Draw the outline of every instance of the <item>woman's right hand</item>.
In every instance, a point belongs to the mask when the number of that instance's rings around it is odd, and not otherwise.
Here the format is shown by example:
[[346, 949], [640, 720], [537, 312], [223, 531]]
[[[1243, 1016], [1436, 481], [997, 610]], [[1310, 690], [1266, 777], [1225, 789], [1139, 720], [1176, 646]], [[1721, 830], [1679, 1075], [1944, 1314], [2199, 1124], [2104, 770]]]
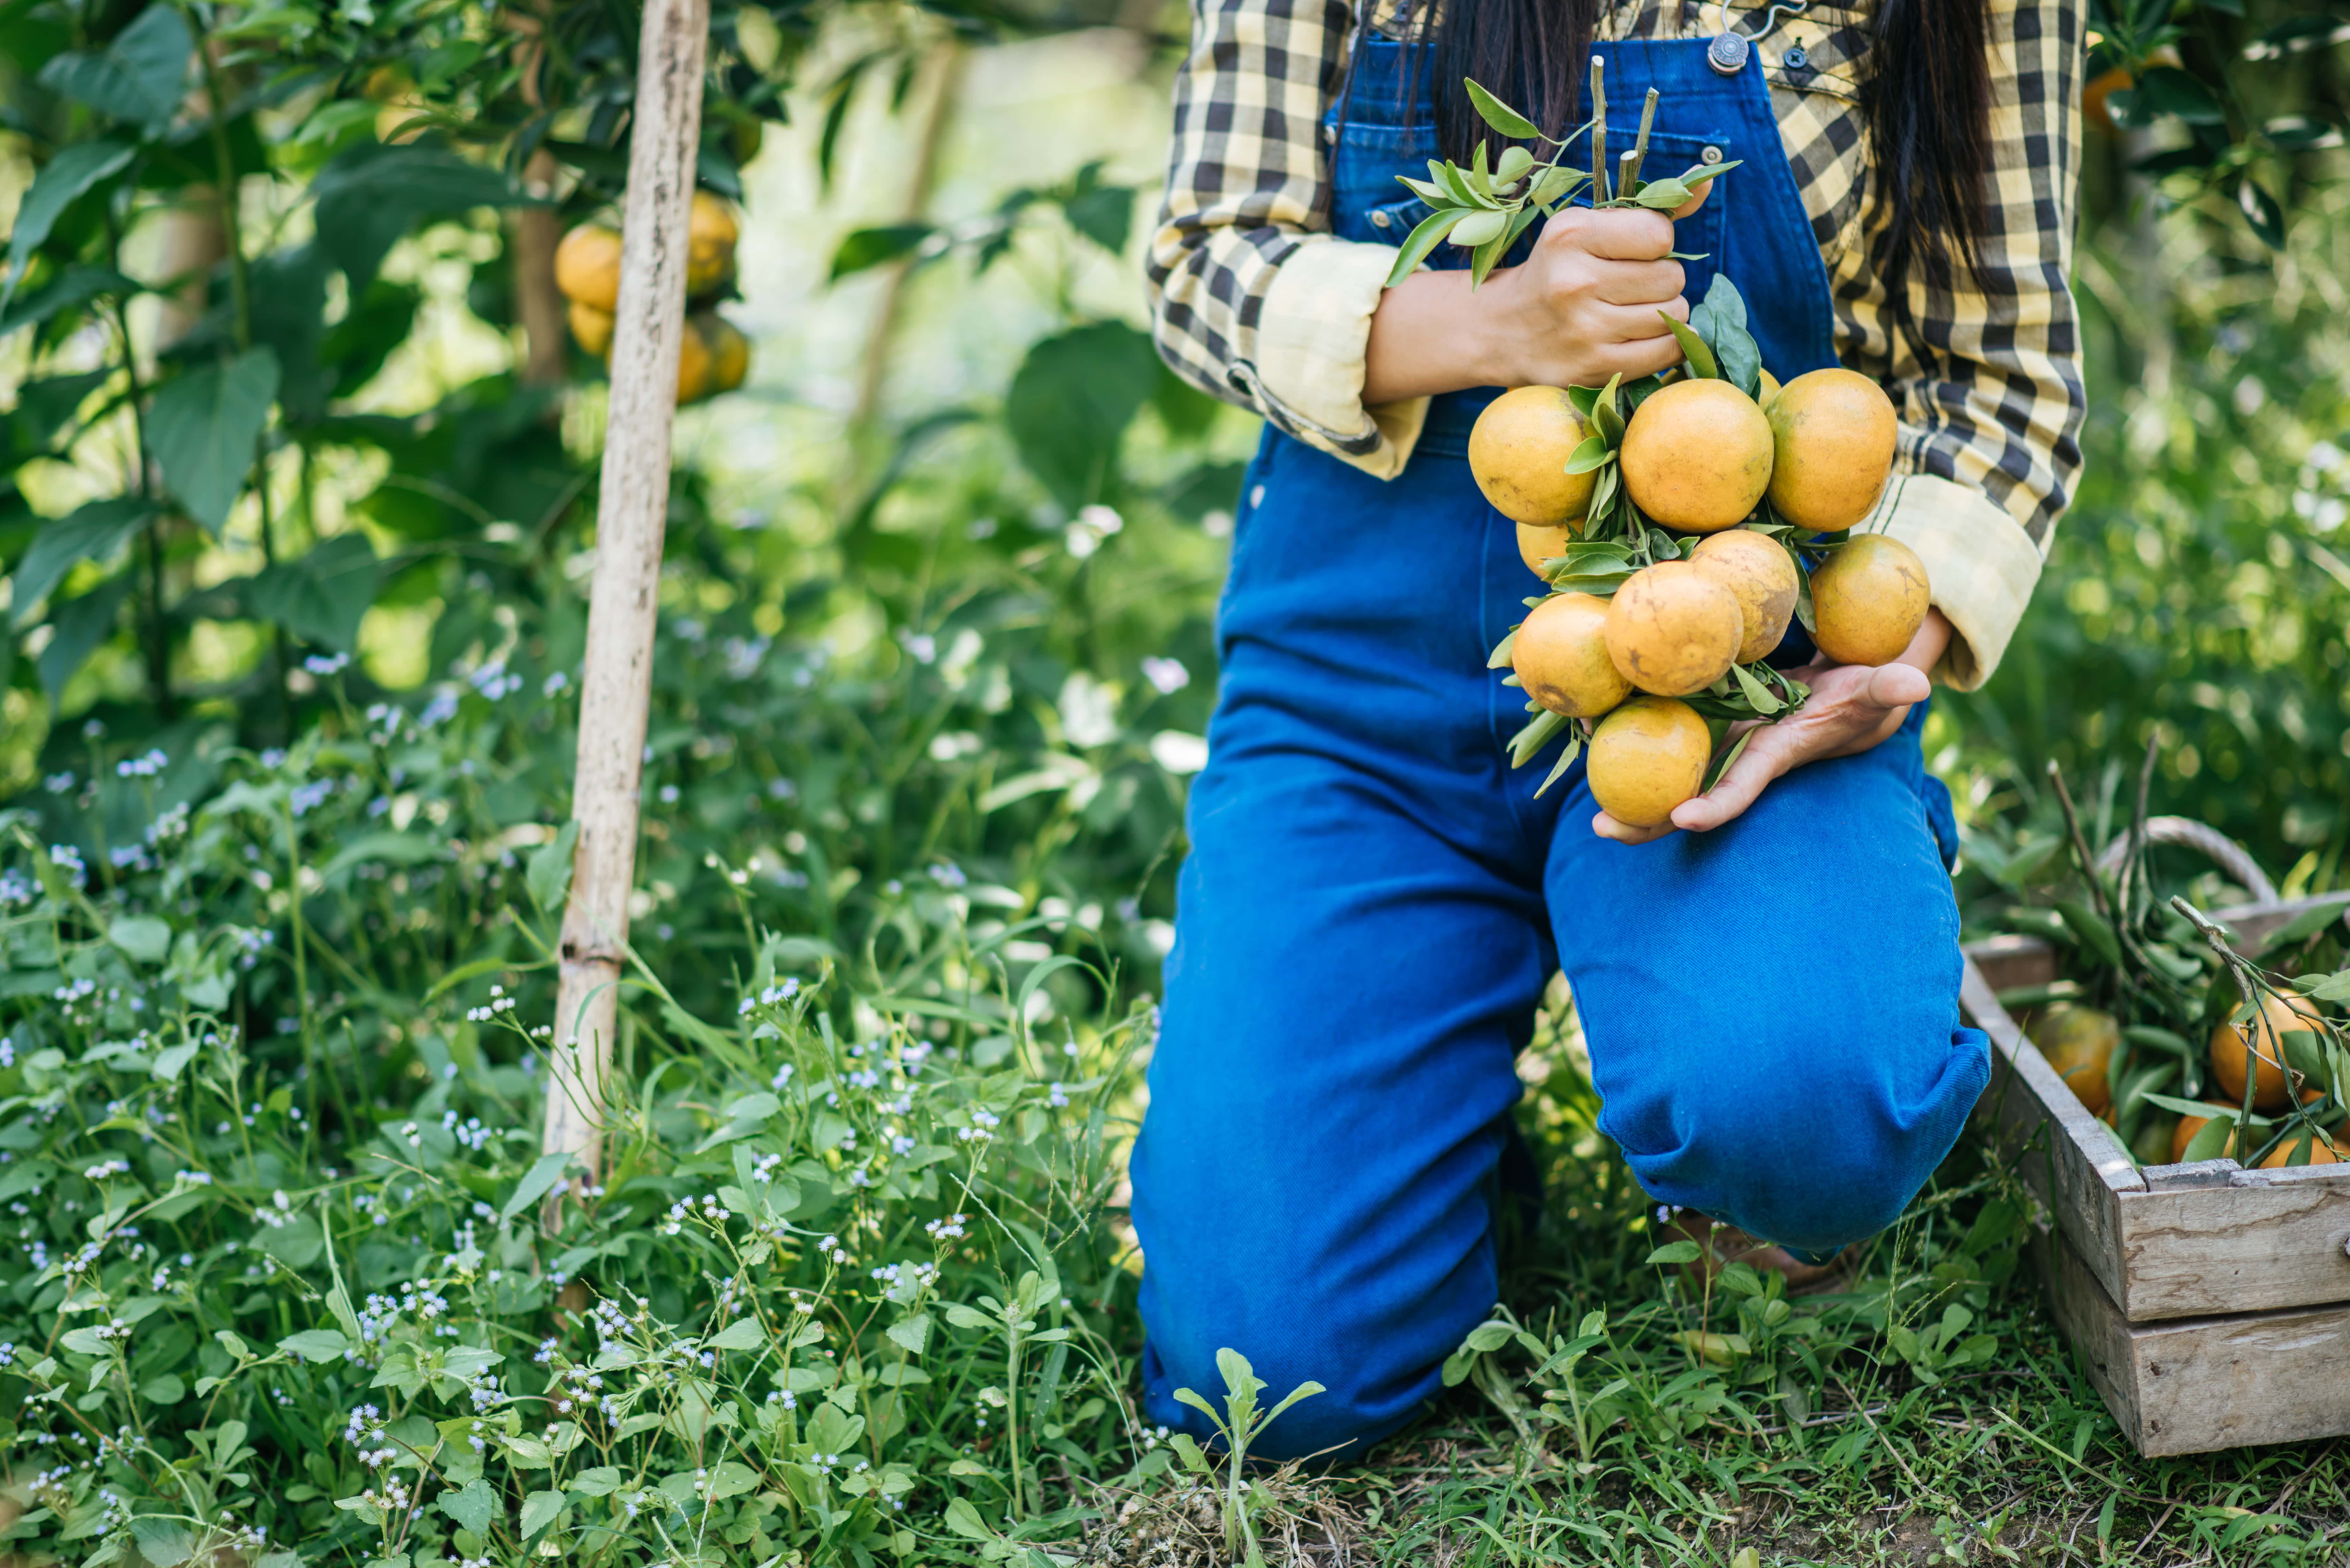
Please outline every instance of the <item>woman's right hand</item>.
[[1367, 406], [1472, 387], [1599, 386], [1619, 372], [1629, 379], [1679, 364], [1682, 352], [1658, 313], [1687, 321], [1683, 267], [1673, 259], [1673, 219], [1687, 215], [1704, 201], [1710, 182], [1672, 216], [1644, 209], [1566, 208], [1547, 220], [1526, 263], [1493, 273], [1472, 293], [1466, 270], [1421, 271], [1387, 292], [1371, 322], [1363, 400]]

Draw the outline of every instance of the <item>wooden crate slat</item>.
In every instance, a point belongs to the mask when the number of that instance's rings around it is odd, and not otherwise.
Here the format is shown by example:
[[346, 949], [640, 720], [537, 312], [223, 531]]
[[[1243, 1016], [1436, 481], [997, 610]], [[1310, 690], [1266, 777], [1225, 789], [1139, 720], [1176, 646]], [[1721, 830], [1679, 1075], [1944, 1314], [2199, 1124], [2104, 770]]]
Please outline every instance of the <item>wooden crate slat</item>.
[[2121, 1200], [2120, 1245], [2127, 1319], [2137, 1322], [2350, 1302], [2350, 1177], [2340, 1166], [2234, 1171], [2224, 1185], [2126, 1194]]
[[2138, 1324], [2128, 1323], [2061, 1233], [2035, 1232], [2034, 1242], [2057, 1322], [2080, 1355], [2084, 1369], [2134, 1445], [2147, 1457], [2207, 1452], [2243, 1446], [2305, 1440], [2350, 1433], [2350, 1303], [2293, 1308]]
[[2045, 1203], [2095, 1275], [2116, 1300], [2126, 1295], [2120, 1236], [2120, 1197], [2145, 1191], [2146, 1181], [2109, 1128], [2091, 1116], [2008, 1015], [1970, 956], [1962, 965], [1961, 1005], [1994, 1046], [1994, 1075], [1986, 1097], [1998, 1119], [2001, 1142], [2021, 1153], [2021, 1172]]

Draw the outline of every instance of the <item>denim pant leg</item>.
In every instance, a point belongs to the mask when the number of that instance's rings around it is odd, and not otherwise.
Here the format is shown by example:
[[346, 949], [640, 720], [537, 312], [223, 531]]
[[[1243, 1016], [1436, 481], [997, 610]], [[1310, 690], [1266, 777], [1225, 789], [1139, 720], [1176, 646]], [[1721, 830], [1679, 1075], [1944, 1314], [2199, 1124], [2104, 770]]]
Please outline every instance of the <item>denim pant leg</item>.
[[1721, 828], [1629, 847], [1597, 839], [1587, 827], [1596, 808], [1581, 779], [1561, 810], [1549, 860], [1551, 911], [1559, 949], [1576, 999], [1604, 1106], [1601, 1121], [1649, 1194], [1815, 1255], [1888, 1225], [1951, 1147], [1990, 1075], [1988, 1037], [1959, 1022], [1959, 915], [1930, 816], [1943, 804], [1919, 757], [1922, 708], [1898, 734], [1866, 754], [1808, 765], [1773, 783], [1742, 817]]
[[1326, 1386], [1270, 1427], [1255, 1450], [1269, 1458], [1355, 1452], [1405, 1423], [1440, 1386], [1439, 1366], [1496, 1300], [1493, 1225], [1508, 1111], [1522, 1092], [1513, 1064], [1548, 963], [1533, 890], [1513, 893], [1483, 867], [1415, 823], [1376, 783], [1323, 762], [1292, 759], [1245, 770], [1198, 809], [1147, 1114], [1133, 1159], [1134, 1220], [1144, 1254], [1146, 1417], [1206, 1438], [1207, 1424], [1171, 1397], [1187, 1386], [1221, 1406], [1220, 1347], [1241, 1350], [1276, 1399], [1307, 1378]]

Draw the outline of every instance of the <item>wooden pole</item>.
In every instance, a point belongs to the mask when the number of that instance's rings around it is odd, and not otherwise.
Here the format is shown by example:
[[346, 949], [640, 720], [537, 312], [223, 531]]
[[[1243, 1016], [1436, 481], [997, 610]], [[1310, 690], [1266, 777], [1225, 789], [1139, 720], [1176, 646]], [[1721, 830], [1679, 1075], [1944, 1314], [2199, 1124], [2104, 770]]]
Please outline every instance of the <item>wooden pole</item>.
[[708, 23], [708, 0], [648, 0], [643, 16], [623, 225], [624, 237], [582, 695], [574, 802], [577, 832], [572, 880], [562, 929], [554, 1053], [542, 1150], [574, 1153], [593, 1171], [600, 1167], [605, 1082], [611, 1058], [633, 876], [661, 555], [671, 474], [671, 441], [684, 315], [689, 213], [698, 148]]

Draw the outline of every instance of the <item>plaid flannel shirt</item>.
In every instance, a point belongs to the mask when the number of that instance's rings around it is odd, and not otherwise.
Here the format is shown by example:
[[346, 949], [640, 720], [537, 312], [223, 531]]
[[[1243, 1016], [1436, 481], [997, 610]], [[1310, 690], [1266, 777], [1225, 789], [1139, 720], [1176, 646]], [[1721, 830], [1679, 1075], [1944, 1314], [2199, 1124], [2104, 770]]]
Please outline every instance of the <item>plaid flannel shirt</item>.
[[[1871, 26], [1868, 5], [1822, 4], [1768, 15], [1764, 0], [1738, 0], [1731, 13], [1769, 83], [1783, 144], [1830, 278], [1837, 358], [1886, 385], [1901, 420], [1895, 476], [1868, 527], [1901, 536], [1924, 556], [1938, 605], [1957, 631], [1937, 677], [1964, 690], [1989, 679], [2024, 609], [2079, 463], [2077, 435], [2085, 406], [2077, 320], [2068, 287], [2079, 173], [2084, 0], [1990, 0], [1992, 90], [1981, 274], [1936, 287], [1916, 275], [1894, 296], [1873, 265], [1890, 213], [1870, 158], [1856, 96]], [[1327, 233], [1324, 113], [1341, 83], [1354, 21], [1344, 0], [1193, 0], [1193, 45], [1176, 89], [1170, 177], [1148, 265], [1156, 339], [1170, 366], [1210, 394], [1253, 409], [1293, 434], [1384, 478], [1400, 472], [1419, 433], [1425, 399], [1366, 410], [1361, 401], [1366, 344], [1393, 250], [1339, 240]], [[1710, 36], [1720, 27], [1711, 0], [1616, 0], [1600, 22], [1599, 40]], [[1783, 59], [1800, 45], [1805, 67], [1791, 71]]]

